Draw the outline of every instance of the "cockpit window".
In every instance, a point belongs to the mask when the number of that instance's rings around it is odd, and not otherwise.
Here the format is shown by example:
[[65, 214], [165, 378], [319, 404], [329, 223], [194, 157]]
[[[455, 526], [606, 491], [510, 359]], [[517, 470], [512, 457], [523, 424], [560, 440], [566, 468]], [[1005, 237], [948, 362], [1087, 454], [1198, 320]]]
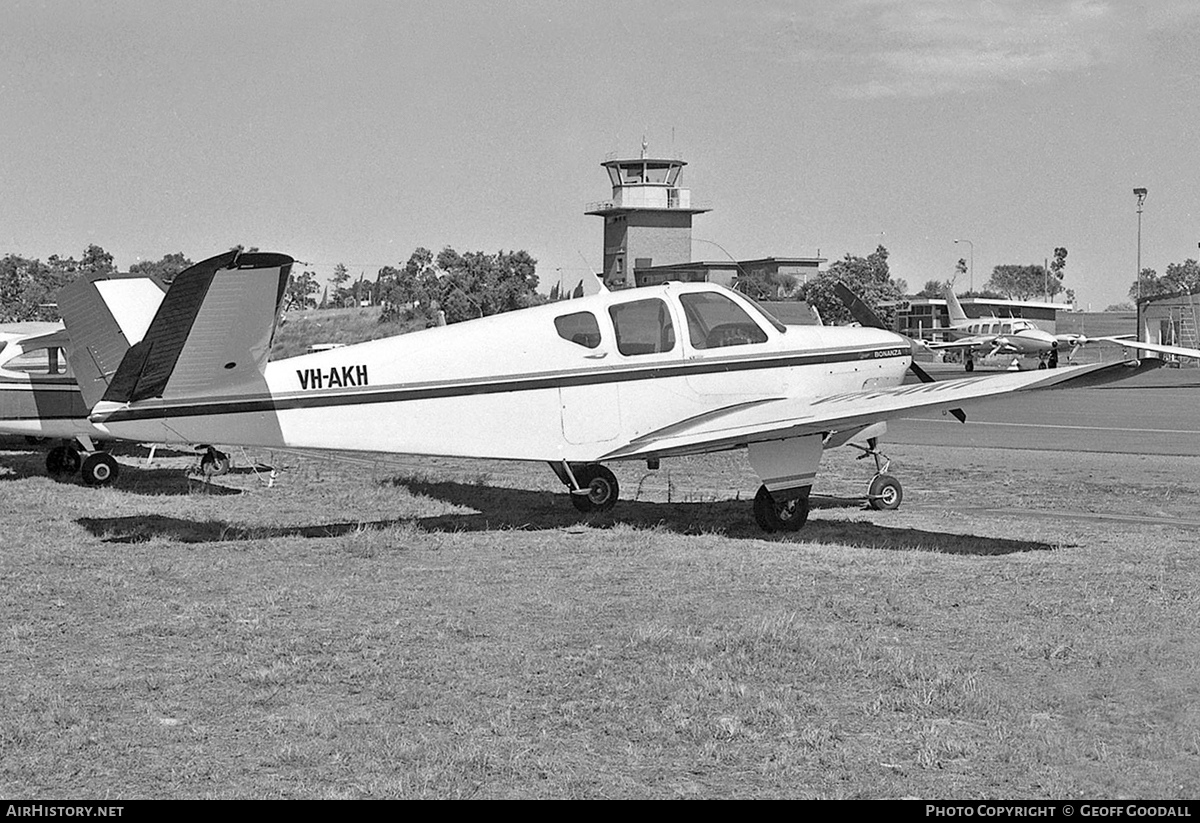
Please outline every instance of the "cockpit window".
[[554, 321], [559, 336], [571, 342], [590, 349], [596, 348], [600, 345], [601, 337], [600, 330], [595, 316], [590, 312], [579, 312], [557, 317]]
[[767, 342], [767, 335], [740, 306], [724, 295], [711, 292], [684, 293], [679, 297], [687, 320], [690, 341], [693, 348], [707, 349]]
[[609, 309], [616, 335], [618, 351], [623, 355], [640, 355], [672, 351], [675, 345], [675, 335], [668, 307], [662, 299], [653, 298], [614, 305]]

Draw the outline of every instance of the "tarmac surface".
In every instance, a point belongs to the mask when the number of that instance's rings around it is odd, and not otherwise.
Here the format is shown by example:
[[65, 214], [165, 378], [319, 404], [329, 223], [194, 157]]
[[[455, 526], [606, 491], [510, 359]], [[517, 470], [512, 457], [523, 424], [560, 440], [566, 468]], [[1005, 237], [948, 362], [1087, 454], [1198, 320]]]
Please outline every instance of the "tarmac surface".
[[[912, 445], [929, 445], [1196, 456], [1200, 456], [1200, 368], [1161, 368], [1117, 382], [1093, 388], [1058, 388], [1017, 393], [1005, 398], [964, 406], [968, 422], [961, 424], [947, 414], [932, 412], [889, 421], [885, 442]], [[938, 381], [966, 376], [961, 366], [933, 366], [922, 364]]]

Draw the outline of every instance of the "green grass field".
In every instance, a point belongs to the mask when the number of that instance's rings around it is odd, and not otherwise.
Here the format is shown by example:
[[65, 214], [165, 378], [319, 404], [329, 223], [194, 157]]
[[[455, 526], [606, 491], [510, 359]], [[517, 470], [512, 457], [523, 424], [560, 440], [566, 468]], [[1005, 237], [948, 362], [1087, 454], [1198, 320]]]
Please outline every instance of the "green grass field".
[[[1195, 545], [1200, 459], [893, 447], [907, 499], [898, 512], [871, 512], [829, 500], [798, 535], [764, 537], [753, 524], [749, 503], [756, 484], [738, 453], [669, 463], [653, 475], [637, 465], [616, 465], [624, 499], [611, 514], [580, 520], [548, 468], [516, 464], [408, 459], [315, 460], [282, 453], [234, 451], [235, 472], [208, 482], [186, 473], [194, 458], [174, 452], [147, 467], [144, 449], [124, 448], [119, 485], [101, 490], [43, 477], [41, 453], [10, 441], [0, 455], [2, 634], [0, 725], [0, 796], [35, 799], [106, 798], [1196, 798], [1200, 793], [1200, 578]], [[868, 468], [844, 450], [827, 454], [818, 491], [860, 495]]]

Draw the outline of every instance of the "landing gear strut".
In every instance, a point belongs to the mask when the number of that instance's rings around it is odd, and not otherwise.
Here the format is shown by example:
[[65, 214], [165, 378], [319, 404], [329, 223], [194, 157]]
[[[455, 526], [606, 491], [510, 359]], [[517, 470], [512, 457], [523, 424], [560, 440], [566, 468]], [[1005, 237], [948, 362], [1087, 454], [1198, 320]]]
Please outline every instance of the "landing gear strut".
[[565, 460], [561, 463], [550, 464], [559, 478], [570, 490], [571, 502], [577, 510], [584, 513], [609, 511], [615, 506], [619, 495], [619, 485], [616, 477], [609, 469], [600, 464], [569, 464]]
[[878, 510], [895, 510], [900, 506], [903, 496], [901, 484], [897, 479], [888, 473], [890, 469], [890, 460], [877, 449], [878, 442], [876, 438], [868, 438], [866, 447], [853, 443], [847, 444], [859, 449], [863, 452], [857, 459], [862, 459], [869, 456], [874, 457], [876, 472], [868, 487], [867, 500], [869, 507]]

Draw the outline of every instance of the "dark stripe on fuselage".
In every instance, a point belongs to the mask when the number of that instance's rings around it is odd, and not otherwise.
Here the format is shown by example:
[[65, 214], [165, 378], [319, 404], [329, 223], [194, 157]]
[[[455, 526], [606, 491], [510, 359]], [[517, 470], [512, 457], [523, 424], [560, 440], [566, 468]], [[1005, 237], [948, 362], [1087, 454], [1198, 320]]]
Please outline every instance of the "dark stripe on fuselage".
[[908, 349], [893, 347], [874, 347], [869, 349], [839, 350], [810, 354], [736, 360], [725, 358], [715, 360], [675, 361], [644, 367], [594, 369], [574, 374], [539, 375], [484, 379], [480, 378], [452, 383], [403, 386], [336, 393], [315, 393], [249, 397], [209, 403], [190, 402], [152, 408], [119, 409], [106, 415], [101, 422], [110, 422], [279, 411], [306, 408], [359, 405], [507, 393], [635, 381], [849, 362], [875, 361], [910, 356]]

